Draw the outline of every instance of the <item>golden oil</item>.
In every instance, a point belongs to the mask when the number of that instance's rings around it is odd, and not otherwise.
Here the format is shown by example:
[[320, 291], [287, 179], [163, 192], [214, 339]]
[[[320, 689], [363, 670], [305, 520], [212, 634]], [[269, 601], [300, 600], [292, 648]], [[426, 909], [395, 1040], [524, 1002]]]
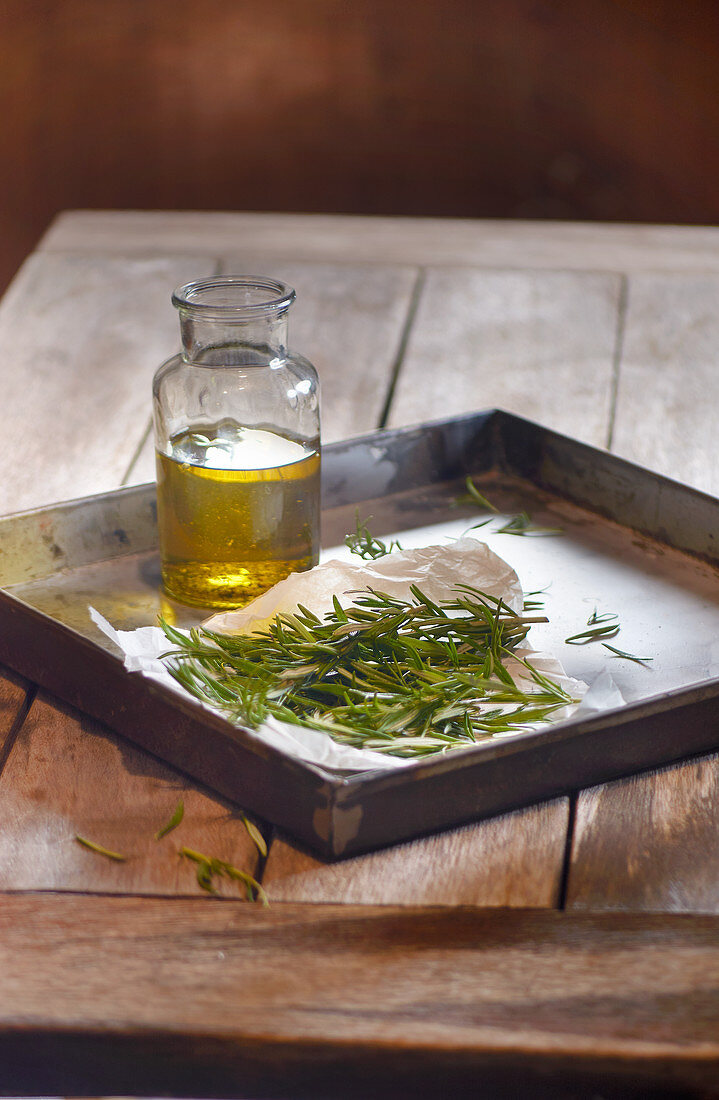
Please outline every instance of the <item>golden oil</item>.
[[260, 428], [245, 428], [228, 419], [216, 425], [199, 426], [172, 436], [167, 454], [157, 451], [158, 525], [165, 593], [183, 603], [211, 608], [224, 608], [242, 606], [292, 572], [308, 569], [317, 563], [319, 546], [319, 497], [320, 449]]

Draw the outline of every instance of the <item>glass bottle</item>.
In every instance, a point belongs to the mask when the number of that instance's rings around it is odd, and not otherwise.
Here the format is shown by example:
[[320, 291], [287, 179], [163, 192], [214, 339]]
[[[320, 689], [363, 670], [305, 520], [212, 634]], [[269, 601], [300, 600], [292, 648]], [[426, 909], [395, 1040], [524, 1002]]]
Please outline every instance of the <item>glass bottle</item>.
[[317, 563], [319, 546], [320, 484], [319, 395], [317, 374], [311, 362], [287, 350], [287, 313], [295, 298], [294, 289], [267, 277], [223, 276], [190, 283], [176, 290], [171, 299], [179, 312], [183, 351], [159, 367], [152, 385], [157, 472], [158, 526], [164, 592], [187, 605], [220, 608], [241, 606], [292, 572], [308, 569]]

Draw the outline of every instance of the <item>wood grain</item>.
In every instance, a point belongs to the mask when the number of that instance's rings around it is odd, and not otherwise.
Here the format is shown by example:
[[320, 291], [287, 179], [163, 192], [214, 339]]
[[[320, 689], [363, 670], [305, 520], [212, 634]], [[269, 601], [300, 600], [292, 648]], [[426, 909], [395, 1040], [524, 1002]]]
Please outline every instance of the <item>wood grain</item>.
[[4, 418], [3, 438], [6, 454], [12, 457], [12, 474], [0, 483], [0, 514], [119, 487], [149, 424], [151, 409], [151, 379], [160, 363], [179, 348], [179, 328], [169, 297], [176, 284], [213, 269], [214, 261], [206, 253], [192, 257], [112, 258], [55, 255], [29, 258], [0, 304], [0, 341], [9, 358], [3, 378], [3, 399], [9, 414]]
[[0, 1048], [5, 1084], [42, 1092], [149, 1093], [161, 1084], [170, 1095], [376, 1096], [429, 1095], [475, 1096], [489, 1085], [530, 1095], [555, 1096], [571, 1082], [574, 1096], [596, 1094], [600, 1082], [614, 1095], [716, 1095], [719, 1058], [719, 922], [716, 918], [516, 911], [407, 909], [280, 905], [269, 909], [223, 902], [32, 895], [7, 897], [0, 909]]
[[481, 823], [329, 865], [299, 851], [284, 839], [273, 840], [262, 881], [271, 900], [396, 905], [470, 905], [524, 907], [552, 907], [558, 903], [568, 817], [568, 799], [559, 799], [527, 810], [503, 815]]
[[[177, 855], [182, 846], [225, 860], [254, 875], [259, 856], [235, 807], [191, 784], [184, 777], [85, 716], [41, 693], [32, 705], [0, 776], [0, 890], [80, 890], [119, 893], [199, 895], [194, 863]], [[75, 839], [77, 834], [127, 857], [125, 863], [116, 862], [82, 847]], [[181, 798], [184, 803], [184, 819], [177, 829], [158, 842], [154, 834], [168, 822]], [[236, 884], [218, 882], [219, 893], [236, 897], [241, 890]]]
[[452, 269], [429, 269], [396, 388], [389, 424], [397, 426], [463, 413], [474, 409], [500, 407], [597, 445], [605, 445], [608, 436], [620, 289], [620, 278], [609, 275], [556, 272], [480, 272]]
[[715, 494], [719, 492], [719, 451], [717, 447], [716, 378], [716, 351], [719, 340], [719, 277], [707, 275], [698, 277], [644, 274], [630, 278], [613, 447], [618, 454], [676, 479]]
[[567, 892], [567, 906], [574, 908], [644, 910], [719, 913], [719, 756], [713, 755], [581, 792], [577, 804], [575, 830]]
[[152, 251], [163, 254], [202, 252], [220, 255], [248, 253], [266, 258], [268, 262], [306, 261], [432, 265], [467, 265], [479, 268], [548, 269], [615, 272], [664, 271], [694, 273], [719, 271], [719, 229], [711, 226], [691, 226], [591, 224], [586, 222], [406, 217], [369, 217], [326, 214], [225, 213], [204, 211], [101, 210], [69, 210], [58, 215], [37, 246], [40, 251], [135, 255]]

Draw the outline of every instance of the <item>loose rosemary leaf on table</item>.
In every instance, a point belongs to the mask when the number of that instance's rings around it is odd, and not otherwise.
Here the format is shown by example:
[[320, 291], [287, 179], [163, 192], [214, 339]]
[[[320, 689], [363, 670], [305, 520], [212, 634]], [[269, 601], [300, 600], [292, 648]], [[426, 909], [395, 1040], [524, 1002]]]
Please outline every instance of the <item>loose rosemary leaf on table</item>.
[[261, 856], [266, 857], [268, 853], [267, 845], [264, 837], [255, 824], [248, 819], [243, 812], [240, 816], [243, 823], [248, 834], [258, 850]]
[[523, 662], [523, 677], [533, 683], [530, 691], [515, 682], [503, 663], [526, 635], [532, 623], [546, 622], [545, 616], [516, 614], [501, 600], [469, 586], [458, 585], [453, 598], [436, 604], [414, 585], [407, 600], [367, 588], [346, 608], [337, 599], [322, 621], [301, 607], [293, 614], [281, 614], [262, 632], [230, 636], [196, 628], [186, 636], [163, 622], [163, 630], [174, 648], [165, 655], [171, 675], [194, 696], [213, 705], [232, 721], [256, 727], [269, 716], [326, 732], [339, 743], [401, 756], [426, 755], [521, 730], [549, 718], [572, 699], [559, 686]]
[[196, 865], [196, 878], [199, 886], [209, 893], [216, 893], [215, 878], [227, 878], [241, 883], [245, 888], [247, 899], [251, 901], [258, 900], [266, 907], [269, 905], [266, 893], [260, 884], [253, 876], [229, 863], [214, 857], [207, 856], [187, 847], [182, 847], [179, 854]]
[[127, 858], [124, 854], [110, 850], [94, 842], [83, 836], [77, 834], [75, 837], [76, 842], [87, 849], [106, 858], [116, 862], [125, 862]]
[[154, 838], [158, 841], [162, 839], [177, 827], [182, 822], [184, 815], [184, 801], [180, 799], [171, 817], [155, 834]]

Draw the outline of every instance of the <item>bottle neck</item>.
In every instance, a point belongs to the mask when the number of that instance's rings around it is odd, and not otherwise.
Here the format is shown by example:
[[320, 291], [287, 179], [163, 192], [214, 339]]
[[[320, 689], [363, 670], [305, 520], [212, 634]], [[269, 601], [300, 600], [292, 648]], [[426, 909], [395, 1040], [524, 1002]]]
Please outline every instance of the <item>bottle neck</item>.
[[235, 319], [225, 321], [209, 320], [180, 311], [180, 325], [184, 359], [189, 363], [208, 366], [263, 366], [275, 359], [284, 359], [286, 355], [288, 324], [286, 310], [280, 315], [271, 315], [240, 322]]
[[205, 366], [260, 366], [285, 358], [287, 345], [287, 312], [295, 297], [294, 289], [274, 279], [251, 276], [219, 276], [184, 285], [174, 292], [172, 300], [179, 312], [184, 359], [189, 363]]

